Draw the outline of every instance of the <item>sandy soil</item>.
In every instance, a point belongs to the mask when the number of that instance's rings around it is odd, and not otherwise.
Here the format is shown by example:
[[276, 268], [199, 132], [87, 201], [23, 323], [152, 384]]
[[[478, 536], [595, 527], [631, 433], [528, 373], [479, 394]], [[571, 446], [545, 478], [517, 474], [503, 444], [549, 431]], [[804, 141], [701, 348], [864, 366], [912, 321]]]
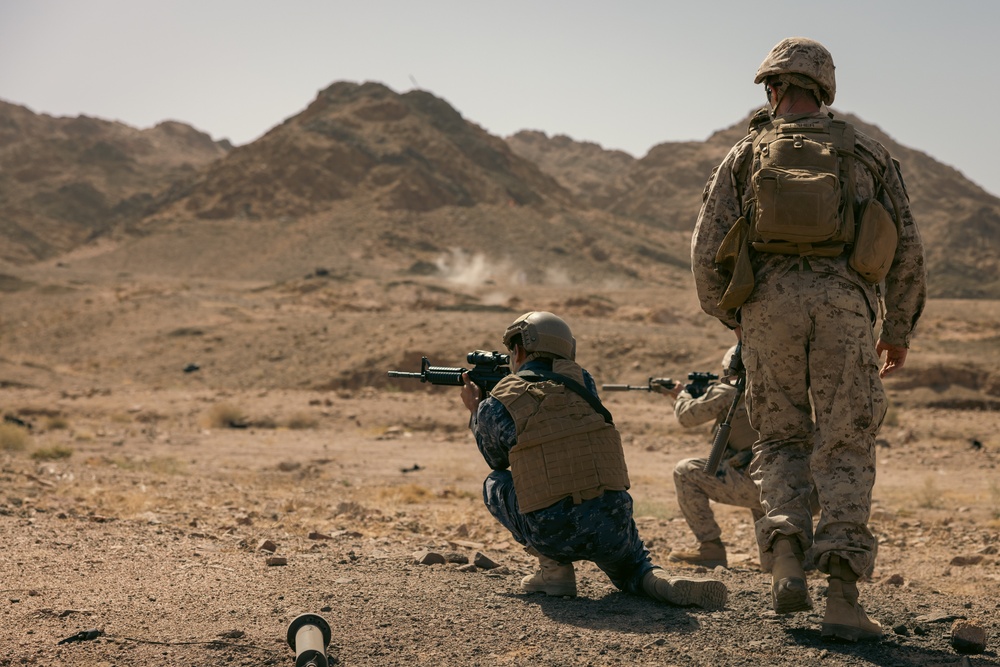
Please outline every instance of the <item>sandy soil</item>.
[[[647, 377], [705, 369], [728, 344], [723, 332], [705, 326], [686, 295], [654, 301], [643, 291], [561, 292], [497, 299], [496, 288], [409, 285], [404, 291], [354, 285], [308, 291], [294, 286], [153, 284], [110, 287], [76, 278], [72, 285], [31, 288], [5, 294], [0, 409], [31, 426], [18, 447], [5, 424], [0, 455], [0, 665], [293, 665], [285, 629], [300, 613], [319, 613], [332, 626], [331, 657], [341, 665], [963, 665], [999, 665], [996, 640], [1000, 632], [1000, 441], [987, 384], [996, 360], [954, 355], [956, 339], [963, 350], [995, 348], [996, 318], [990, 301], [970, 319], [948, 302], [934, 304], [912, 359], [911, 380], [890, 385], [894, 403], [881, 436], [872, 525], [881, 542], [876, 572], [861, 588], [866, 609], [888, 629], [882, 643], [854, 645], [820, 639], [821, 603], [815, 612], [778, 618], [769, 609], [768, 578], [759, 572], [748, 511], [718, 507], [732, 567], [707, 573], [728, 583], [731, 599], [721, 612], [674, 608], [617, 592], [594, 566], [581, 564], [578, 600], [522, 595], [518, 584], [534, 563], [481, 506], [480, 482], [488, 471], [475, 448], [457, 390], [388, 380], [386, 369], [415, 370], [422, 352], [441, 365], [460, 364], [466, 350], [488, 346], [527, 301], [561, 312], [578, 328], [582, 361], [604, 382], [641, 382]], [[670, 473], [678, 459], [707, 452], [708, 428], [684, 431], [675, 422], [664, 397], [635, 392], [605, 396], [624, 435], [640, 532], [659, 565], [673, 547], [690, 545], [692, 539], [677, 509]], [[949, 642], [957, 618], [980, 625], [990, 635], [985, 653], [962, 657]], [[445, 564], [419, 565], [413, 555], [426, 549], [446, 556]], [[470, 295], [500, 307], [448, 308], [448, 299], [468, 305]], [[90, 629], [102, 631], [95, 639], [59, 644], [60, 640]], [[826, 581], [811, 576], [812, 597], [821, 601]], [[477, 567], [479, 554], [499, 567]]]

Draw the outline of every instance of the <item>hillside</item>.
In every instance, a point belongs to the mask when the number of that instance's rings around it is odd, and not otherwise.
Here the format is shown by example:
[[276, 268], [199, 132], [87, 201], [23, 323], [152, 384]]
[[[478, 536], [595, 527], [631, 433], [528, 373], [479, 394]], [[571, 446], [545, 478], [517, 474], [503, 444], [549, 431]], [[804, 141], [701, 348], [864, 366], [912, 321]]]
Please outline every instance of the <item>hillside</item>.
[[[17, 266], [51, 258], [97, 240], [85, 261], [102, 269], [163, 274], [285, 280], [335, 265], [340, 276], [434, 274], [467, 260], [496, 267], [494, 280], [623, 280], [657, 284], [685, 279], [690, 234], [707, 177], [747, 126], [746, 118], [702, 141], [661, 143], [640, 159], [566, 137], [526, 131], [505, 139], [492, 136], [440, 98], [420, 89], [399, 95], [382, 84], [338, 82], [321, 91], [310, 105], [251, 144], [233, 149], [177, 122], [142, 131], [91, 118], [54, 119], [11, 104], [0, 104], [0, 199], [5, 211], [0, 259]], [[1000, 298], [1000, 200], [922, 152], [896, 143], [880, 129], [848, 115], [860, 128], [882, 140], [902, 163], [916, 217], [926, 242], [932, 296], [953, 298]]]
[[[665, 142], [654, 147], [639, 160], [619, 151], [607, 151], [590, 142], [576, 142], [560, 134], [551, 138], [537, 131], [523, 131], [506, 139], [518, 154], [533, 160], [587, 204], [653, 226], [691, 232], [701, 203], [701, 192], [712, 170], [743, 135], [751, 114], [746, 118], [700, 142]], [[837, 114], [883, 143], [901, 164], [913, 212], [925, 241], [931, 296], [958, 298], [1000, 298], [1000, 200], [965, 178], [960, 172], [915, 149], [901, 145], [877, 127], [850, 114]]]
[[26, 263], [58, 255], [111, 232], [115, 225], [135, 221], [146, 213], [157, 193], [183, 182], [205, 166], [226, 154], [230, 147], [227, 142], [213, 142], [209, 136], [183, 123], [167, 121], [147, 130], [137, 130], [126, 125], [82, 116], [75, 118], [55, 118], [0, 100], [0, 204], [4, 213], [0, 219], [0, 259], [16, 263]]
[[462, 118], [448, 103], [421, 90], [399, 95], [380, 84], [337, 83], [320, 92], [313, 104], [251, 144], [234, 149], [179, 185], [166, 190], [137, 228], [140, 233], [87, 260], [88, 265], [118, 271], [284, 280], [300, 277], [318, 267], [335, 268], [341, 278], [452, 271], [465, 262], [487, 264], [498, 282], [597, 279], [662, 281], [687, 270], [686, 239], [666, 230], [650, 234], [633, 221], [584, 205], [534, 163], [519, 156], [503, 141]]

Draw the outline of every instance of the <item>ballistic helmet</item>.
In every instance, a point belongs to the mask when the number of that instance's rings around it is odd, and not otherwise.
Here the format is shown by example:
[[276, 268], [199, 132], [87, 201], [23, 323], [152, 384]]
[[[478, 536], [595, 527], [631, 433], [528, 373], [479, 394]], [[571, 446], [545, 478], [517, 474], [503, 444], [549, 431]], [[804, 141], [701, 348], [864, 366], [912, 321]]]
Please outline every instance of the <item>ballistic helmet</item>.
[[543, 311], [531, 311], [517, 318], [504, 332], [503, 343], [509, 349], [514, 338], [520, 334], [522, 346], [528, 354], [542, 353], [546, 356], [553, 356], [571, 360], [575, 359], [576, 342], [569, 327], [564, 320], [549, 312]]
[[793, 37], [782, 40], [771, 50], [758, 69], [754, 80], [754, 84], [759, 84], [769, 77], [785, 74], [797, 74], [807, 77], [816, 83], [819, 89], [820, 101], [827, 105], [832, 104], [836, 92], [835, 69], [832, 54], [819, 42], [804, 37]]

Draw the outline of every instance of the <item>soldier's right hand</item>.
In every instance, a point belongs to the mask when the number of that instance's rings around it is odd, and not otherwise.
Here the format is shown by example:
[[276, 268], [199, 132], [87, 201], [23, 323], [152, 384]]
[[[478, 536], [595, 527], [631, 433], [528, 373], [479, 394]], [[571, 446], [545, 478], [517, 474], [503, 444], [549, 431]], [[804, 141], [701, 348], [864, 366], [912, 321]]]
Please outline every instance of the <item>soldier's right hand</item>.
[[879, 372], [879, 377], [883, 378], [903, 367], [906, 359], [908, 350], [906, 347], [893, 345], [883, 342], [881, 338], [877, 341], [876, 348], [876, 352], [880, 358], [884, 351], [886, 354], [885, 360]]

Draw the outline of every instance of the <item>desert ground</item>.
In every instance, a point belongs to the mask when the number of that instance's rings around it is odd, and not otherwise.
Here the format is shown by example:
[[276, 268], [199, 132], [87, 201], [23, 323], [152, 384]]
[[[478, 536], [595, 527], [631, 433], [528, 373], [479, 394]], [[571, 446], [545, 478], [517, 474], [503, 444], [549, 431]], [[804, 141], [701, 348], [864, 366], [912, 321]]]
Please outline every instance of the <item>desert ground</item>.
[[[675, 608], [617, 592], [592, 564], [579, 565], [580, 596], [574, 600], [522, 594], [518, 584], [534, 563], [481, 506], [480, 485], [488, 470], [477, 451], [456, 389], [385, 377], [389, 369], [416, 371], [424, 354], [436, 365], [460, 366], [471, 349], [497, 349], [503, 327], [524, 310], [552, 310], [575, 327], [581, 363], [601, 382], [643, 383], [649, 377], [715, 370], [732, 334], [701, 314], [681, 279], [676, 287], [470, 284], [429, 277], [342, 282], [319, 274], [275, 283], [93, 273], [68, 264], [29, 267], [4, 276], [0, 333], [0, 496], [0, 665], [293, 665], [295, 657], [285, 629], [300, 613], [317, 613], [331, 624], [330, 662], [342, 665], [894, 665], [899, 666], [1000, 665], [1000, 455], [999, 304], [994, 301], [930, 301], [903, 372], [886, 384], [893, 401], [880, 437], [872, 525], [880, 544], [875, 574], [861, 585], [863, 605], [887, 630], [883, 642], [854, 645], [820, 638], [824, 578], [810, 576], [815, 611], [778, 617], [770, 609], [767, 576], [759, 572], [749, 511], [717, 506], [731, 565], [711, 572], [668, 565], [678, 575], [716, 576], [730, 587], [729, 603], [721, 612]], [[707, 454], [709, 429], [683, 430], [674, 420], [667, 398], [642, 391], [604, 395], [624, 437], [639, 530], [656, 563], [666, 566], [669, 549], [693, 543], [676, 503], [671, 474], [678, 459]], [[963, 621], [986, 632], [985, 651], [963, 655], [952, 644], [952, 625]], [[445, 563], [420, 564], [421, 552], [440, 553]], [[91, 639], [60, 643], [88, 629], [101, 631]]]

